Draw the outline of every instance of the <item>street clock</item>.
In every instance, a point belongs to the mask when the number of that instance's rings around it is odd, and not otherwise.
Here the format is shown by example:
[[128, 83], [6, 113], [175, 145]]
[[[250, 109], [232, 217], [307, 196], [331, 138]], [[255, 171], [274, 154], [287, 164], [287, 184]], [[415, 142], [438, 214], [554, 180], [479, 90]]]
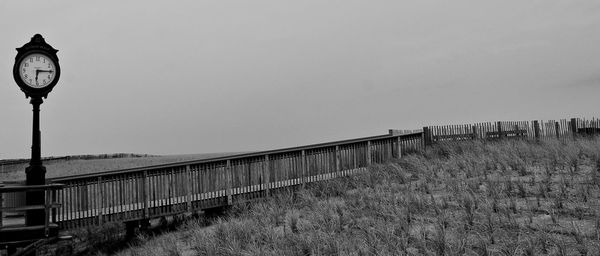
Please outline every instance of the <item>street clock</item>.
[[[36, 34], [30, 39], [32, 40], [19, 48], [16, 48], [17, 52], [13, 69], [13, 76], [15, 81], [20, 88], [30, 100], [33, 107], [32, 141], [30, 165], [25, 169], [26, 175], [26, 186], [44, 185], [46, 169], [43, 165], [41, 157], [40, 105], [57, 83], [60, 77], [61, 72], [58, 58], [56, 54], [58, 51], [48, 44], [40, 34]], [[36, 208], [37, 206], [45, 204], [45, 196], [44, 191], [28, 191], [26, 194], [26, 205], [33, 208], [26, 210], [25, 221], [26, 226], [36, 226], [45, 225], [47, 218], [45, 209]]]
[[26, 95], [28, 97], [34, 98], [47, 97], [48, 93], [52, 90], [57, 83], [60, 77], [60, 67], [58, 58], [56, 54], [58, 51], [44, 41], [44, 39], [39, 33], [32, 37], [30, 42], [17, 49], [17, 53], [13, 69], [13, 76], [17, 84]]

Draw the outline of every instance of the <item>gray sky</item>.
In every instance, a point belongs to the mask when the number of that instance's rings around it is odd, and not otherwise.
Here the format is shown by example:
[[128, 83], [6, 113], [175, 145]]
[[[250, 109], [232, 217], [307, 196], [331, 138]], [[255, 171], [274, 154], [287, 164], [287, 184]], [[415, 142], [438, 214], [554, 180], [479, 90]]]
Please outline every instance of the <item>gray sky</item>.
[[123, 152], [170, 154], [261, 150], [381, 134], [390, 128], [415, 129], [428, 125], [501, 120], [554, 119], [576, 117], [600, 117], [598, 98], [600, 91], [600, 1], [556, 0], [448, 1], [444, 0], [386, 1], [345, 0], [335, 1], [263, 1], [24, 1], [0, 0], [0, 158], [29, 157], [31, 141], [31, 106], [11, 77], [16, 48], [23, 45], [37, 32], [58, 50], [62, 71], [61, 80], [41, 107], [42, 151], [43, 156], [58, 155]]

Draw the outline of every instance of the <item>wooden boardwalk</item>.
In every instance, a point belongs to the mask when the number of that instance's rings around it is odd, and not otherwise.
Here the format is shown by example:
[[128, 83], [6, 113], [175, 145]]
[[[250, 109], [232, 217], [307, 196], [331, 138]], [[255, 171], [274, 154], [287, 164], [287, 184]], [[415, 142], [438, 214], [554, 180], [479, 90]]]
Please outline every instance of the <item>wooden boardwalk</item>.
[[[368, 165], [387, 162], [406, 153], [422, 150], [424, 146], [422, 132], [400, 134], [391, 130], [390, 134], [314, 145], [178, 163], [140, 168], [48, 179], [47, 183], [55, 183], [64, 184], [63, 188], [47, 195], [60, 206], [49, 214], [49, 222], [58, 224], [61, 229], [71, 229], [103, 224], [109, 222], [129, 222], [221, 207], [268, 196], [274, 192], [291, 189], [311, 183], [349, 175], [365, 170]], [[5, 222], [5, 227], [11, 223]]]

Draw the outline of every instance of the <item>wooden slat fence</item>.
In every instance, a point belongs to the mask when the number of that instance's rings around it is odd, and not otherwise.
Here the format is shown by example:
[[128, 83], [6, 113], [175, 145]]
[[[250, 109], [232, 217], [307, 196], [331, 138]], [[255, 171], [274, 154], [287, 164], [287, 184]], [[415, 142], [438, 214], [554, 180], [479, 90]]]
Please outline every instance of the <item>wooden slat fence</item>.
[[140, 220], [229, 205], [239, 202], [264, 197], [276, 192], [302, 186], [306, 184], [352, 174], [366, 169], [367, 165], [383, 163], [406, 154], [424, 149], [423, 132], [401, 134], [391, 133], [386, 135], [285, 149], [156, 166], [92, 174], [53, 178], [47, 182], [64, 184], [64, 188], [57, 192], [56, 199], [62, 206], [54, 217], [62, 229], [67, 229], [97, 225], [109, 222], [124, 222]]
[[594, 118], [589, 120], [577, 118], [572, 119], [550, 120], [545, 121], [541, 120], [527, 121], [504, 121], [457, 125], [429, 126], [423, 128], [425, 144], [430, 145], [439, 142], [444, 142], [479, 139], [490, 140], [513, 138], [536, 140], [563, 139], [572, 139], [578, 136], [595, 135], [600, 135], [600, 119]]

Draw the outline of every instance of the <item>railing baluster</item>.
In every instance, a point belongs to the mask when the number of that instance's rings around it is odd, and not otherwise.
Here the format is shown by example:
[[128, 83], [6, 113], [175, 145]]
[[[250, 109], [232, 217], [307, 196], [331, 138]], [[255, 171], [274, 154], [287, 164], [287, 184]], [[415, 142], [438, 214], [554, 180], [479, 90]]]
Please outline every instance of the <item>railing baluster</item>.
[[265, 155], [264, 157], [263, 168], [264, 182], [265, 186], [265, 190], [266, 196], [269, 196], [270, 194], [270, 168], [269, 155]]
[[[4, 207], [4, 203], [3, 194], [4, 193], [0, 192], [0, 227], [4, 226], [3, 225], [4, 212], [3, 212], [2, 208]], [[0, 184], [0, 188], [4, 186], [3, 184]]]
[[[50, 190], [49, 192], [46, 188], [43, 192], [44, 192], [44, 213], [45, 211], [44, 220], [44, 231], [45, 237], [49, 237], [49, 221], [50, 215], [49, 217], [50, 210], [49, 212], [50, 196]], [[1, 208], [1, 204], [0, 206]]]
[[301, 174], [300, 181], [301, 179], [302, 188], [304, 188], [306, 184], [308, 173], [307, 165], [306, 160], [306, 154], [305, 150], [301, 150]]
[[341, 163], [340, 159], [341, 155], [340, 149], [338, 144], [336, 147], [335, 145], [335, 173], [336, 173], [334, 177], [338, 177], [342, 176], [340, 172], [341, 172]]
[[226, 163], [225, 172], [226, 178], [225, 176], [226, 188], [227, 205], [231, 205], [232, 203], [232, 175], [231, 164], [231, 160], [227, 160]]
[[371, 165], [371, 141], [367, 141], [366, 152], [366, 162], [367, 166]]
[[97, 181], [99, 193], [100, 194], [99, 203], [100, 203], [98, 211], [98, 224], [101, 225], [104, 223], [104, 219], [103, 215], [104, 215], [105, 200], [106, 194], [104, 191], [104, 185], [102, 182], [102, 176], [98, 176], [98, 181]]
[[171, 168], [171, 170], [169, 173], [168, 180], [168, 189], [167, 187], [168, 195], [168, 203], [170, 207], [168, 207], [169, 211], [169, 213], [172, 213], [176, 211], [175, 205], [177, 204], [177, 200], [176, 196], [177, 196], [176, 190], [177, 188], [175, 172], [174, 168]]
[[118, 210], [119, 204], [118, 206], [119, 199], [118, 186], [118, 182], [119, 180], [117, 174], [113, 179], [111, 188], [112, 194], [112, 202], [110, 203], [111, 207], [111, 213], [112, 213], [109, 217], [111, 221], [116, 219], [118, 216]]
[[185, 171], [183, 180], [185, 191], [185, 195], [186, 205], [187, 209], [186, 210], [187, 212], [191, 212], [192, 207], [191, 202], [191, 194], [190, 181], [191, 177], [190, 172], [190, 165], [186, 165], [185, 167]]

